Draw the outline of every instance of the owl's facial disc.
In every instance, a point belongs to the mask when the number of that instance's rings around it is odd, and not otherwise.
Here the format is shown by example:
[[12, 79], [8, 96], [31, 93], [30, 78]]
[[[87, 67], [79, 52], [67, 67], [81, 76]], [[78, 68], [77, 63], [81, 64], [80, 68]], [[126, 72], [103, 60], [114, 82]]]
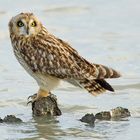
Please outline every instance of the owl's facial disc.
[[36, 35], [40, 32], [42, 28], [42, 24], [41, 23], [38, 19], [39, 18], [35, 17], [32, 13], [21, 13], [17, 15], [11, 19], [9, 23], [9, 27], [10, 33], [13, 33], [17, 36], [21, 36], [28, 37]]
[[31, 18], [28, 22], [23, 19], [22, 19], [18, 21], [17, 22], [17, 27], [19, 31], [19, 35], [22, 35], [27, 37], [36, 33], [36, 29], [34, 28], [37, 28], [37, 24], [36, 21], [35, 21], [32, 19]]

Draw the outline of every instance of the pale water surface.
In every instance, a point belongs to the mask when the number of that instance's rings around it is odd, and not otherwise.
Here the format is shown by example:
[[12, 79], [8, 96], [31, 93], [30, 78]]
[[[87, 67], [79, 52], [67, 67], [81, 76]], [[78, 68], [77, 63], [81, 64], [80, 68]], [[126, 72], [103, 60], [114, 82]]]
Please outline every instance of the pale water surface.
[[[76, 140], [78, 139], [83, 140], [87, 139], [88, 140], [94, 139], [95, 140], [140, 140], [140, 0], [83, 0], [32, 0], [0, 0], [0, 117], [3, 117], [8, 114], [13, 114], [23, 119], [24, 123], [20, 124], [0, 124], [0, 140], [7, 139], [23, 139], [30, 140], [35, 139], [46, 140], [44, 139], [53, 140]], [[51, 32], [57, 36], [67, 41], [75, 48], [79, 51], [79, 53], [92, 62], [101, 63], [113, 67], [122, 73], [123, 77], [119, 79], [109, 80], [109, 81], [117, 91], [113, 94], [109, 92], [106, 94], [96, 97], [94, 97], [84, 91], [80, 90], [65, 83], [58, 89], [52, 92], [58, 97], [59, 105], [63, 113], [63, 115], [59, 117], [49, 118], [33, 118], [31, 110], [31, 106], [26, 106], [27, 98], [28, 96], [36, 92], [38, 88], [36, 83], [24, 70], [17, 62], [13, 54], [8, 32], [8, 22], [11, 17], [23, 11], [30, 11], [35, 13], [49, 30]], [[104, 121], [96, 122], [95, 127], [92, 127], [78, 121], [85, 113], [94, 113], [105, 110], [109, 110], [118, 106], [127, 107], [131, 112], [132, 116], [124, 121]]]

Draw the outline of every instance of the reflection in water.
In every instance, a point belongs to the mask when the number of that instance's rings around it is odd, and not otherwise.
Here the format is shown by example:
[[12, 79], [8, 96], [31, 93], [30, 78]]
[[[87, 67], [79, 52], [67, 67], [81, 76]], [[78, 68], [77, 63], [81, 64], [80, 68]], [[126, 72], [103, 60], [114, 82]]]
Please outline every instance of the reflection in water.
[[54, 140], [56, 136], [57, 139], [57, 136], [62, 136], [66, 134], [61, 130], [61, 129], [59, 125], [59, 120], [58, 122], [57, 118], [53, 117], [34, 117], [35, 122], [35, 126], [37, 130], [38, 134], [38, 137], [49, 139], [51, 139], [53, 136]]
[[[67, 138], [71, 139], [75, 138], [88, 139], [92, 138], [97, 139], [111, 139], [117, 136], [120, 132], [124, 134], [126, 133], [129, 127], [129, 122], [128, 120], [124, 121], [96, 121], [95, 126], [96, 127], [91, 126], [87, 124], [81, 123], [79, 122], [80, 125], [75, 127], [70, 127], [63, 129], [61, 126], [62, 121], [59, 121], [59, 118], [55, 117], [54, 118], [50, 117], [44, 118], [46, 117], [35, 117], [34, 120], [35, 120], [35, 124], [36, 130], [38, 133], [38, 137], [42, 137], [40, 138], [59, 140], [57, 139]], [[67, 121], [71, 121], [72, 120], [68, 120], [64, 122], [67, 123]], [[70, 122], [73, 123], [75, 122]], [[65, 125], [67, 125], [66, 123]]]
[[95, 132], [96, 130], [99, 134], [100, 135], [104, 135], [106, 138], [111, 139], [112, 139], [118, 136], [120, 132], [124, 134], [125, 134], [125, 131], [126, 133], [129, 127], [129, 120], [128, 122], [126, 121], [119, 122], [121, 121], [117, 122], [118, 121], [107, 121], [109, 122], [105, 121], [107, 122], [98, 122], [100, 123], [96, 125]]

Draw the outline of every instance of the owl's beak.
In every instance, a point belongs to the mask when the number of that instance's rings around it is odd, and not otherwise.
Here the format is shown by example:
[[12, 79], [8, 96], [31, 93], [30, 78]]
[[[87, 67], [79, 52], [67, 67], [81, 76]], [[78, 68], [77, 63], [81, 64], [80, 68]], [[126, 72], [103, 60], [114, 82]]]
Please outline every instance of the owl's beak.
[[29, 27], [27, 27], [26, 32], [28, 36], [29, 34]]

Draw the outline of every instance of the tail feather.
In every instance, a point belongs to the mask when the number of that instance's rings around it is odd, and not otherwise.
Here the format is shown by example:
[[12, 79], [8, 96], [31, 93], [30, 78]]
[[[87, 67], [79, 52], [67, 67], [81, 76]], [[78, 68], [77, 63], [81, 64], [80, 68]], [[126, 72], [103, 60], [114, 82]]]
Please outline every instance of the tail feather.
[[109, 83], [108, 83], [104, 80], [98, 80], [100, 79], [96, 80], [98, 79], [90, 81], [86, 79], [81, 81], [80, 82], [80, 83], [82, 86], [83, 87], [90, 93], [91, 93], [91, 94], [96, 96], [96, 95], [104, 93], [106, 90], [112, 91], [113, 93], [114, 90]]
[[[103, 93], [107, 90], [114, 92], [114, 90], [110, 84], [105, 81], [105, 78], [117, 78], [121, 76], [120, 73], [111, 68], [109, 68], [105, 66], [97, 64], [93, 64], [89, 65], [88, 69], [84, 69], [82, 74], [85, 75], [82, 79], [67, 79], [65, 80], [72, 84], [76, 86], [78, 86], [84, 88], [90, 93], [94, 95], [97, 95]], [[93, 69], [93, 71], [90, 70]]]
[[98, 79], [111, 78], [117, 78], [121, 76], [121, 74], [115, 70], [111, 68], [105, 67], [107, 66], [96, 64], [94, 64], [98, 70], [99, 72], [97, 80]]

